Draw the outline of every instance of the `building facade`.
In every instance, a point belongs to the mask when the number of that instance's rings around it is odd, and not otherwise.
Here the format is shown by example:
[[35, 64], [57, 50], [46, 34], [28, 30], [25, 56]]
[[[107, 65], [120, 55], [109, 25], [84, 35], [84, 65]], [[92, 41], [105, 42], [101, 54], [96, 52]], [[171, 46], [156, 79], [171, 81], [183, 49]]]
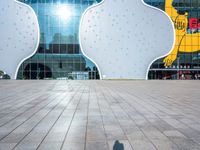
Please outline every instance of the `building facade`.
[[[37, 53], [32, 57], [24, 62], [21, 66], [18, 73], [18, 79], [99, 79], [99, 74], [97, 68], [93, 63], [83, 56], [80, 50], [78, 34], [79, 36], [79, 25], [81, 16], [85, 9], [92, 5], [100, 2], [100, 0], [27, 0], [20, 0], [23, 2], [31, 6], [35, 11], [38, 17], [41, 33], [41, 37], [39, 47]], [[200, 22], [199, 24], [200, 11], [199, 7], [200, 3], [198, 0], [193, 1], [189, 0], [181, 1], [183, 0], [143, 0], [148, 4], [164, 11], [170, 16], [174, 24], [177, 39], [181, 39], [176, 42], [173, 50], [169, 56], [160, 59], [154, 62], [150, 68], [148, 76], [149, 79], [200, 79], [200, 41]]]
[[158, 0], [144, 0], [148, 4], [159, 8], [166, 12], [171, 18], [174, 24], [176, 37], [176, 43], [172, 52], [168, 57], [160, 59], [153, 63], [150, 69], [149, 74], [149, 79], [200, 79], [200, 51], [199, 53], [200, 47], [200, 22], [199, 24], [200, 16], [200, 1], [196, 0]]
[[36, 54], [32, 57], [25, 61], [20, 67], [17, 78], [20, 79], [79, 79], [83, 80], [92, 79], [99, 79], [98, 71], [95, 65], [89, 60], [82, 55], [80, 48], [78, 35], [79, 31], [79, 25], [81, 16], [85, 9], [94, 4], [100, 2], [95, 0], [20, 0], [29, 5], [33, 8], [37, 15], [39, 23], [40, 29], [40, 43]]

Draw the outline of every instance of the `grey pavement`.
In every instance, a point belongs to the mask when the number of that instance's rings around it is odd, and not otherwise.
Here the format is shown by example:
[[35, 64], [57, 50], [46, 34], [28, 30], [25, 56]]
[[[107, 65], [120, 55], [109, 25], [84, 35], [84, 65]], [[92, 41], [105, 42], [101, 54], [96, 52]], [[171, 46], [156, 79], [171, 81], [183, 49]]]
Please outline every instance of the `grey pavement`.
[[0, 150], [200, 150], [200, 81], [135, 81], [131, 80], [117, 81], [21, 81], [2, 81], [0, 83]]

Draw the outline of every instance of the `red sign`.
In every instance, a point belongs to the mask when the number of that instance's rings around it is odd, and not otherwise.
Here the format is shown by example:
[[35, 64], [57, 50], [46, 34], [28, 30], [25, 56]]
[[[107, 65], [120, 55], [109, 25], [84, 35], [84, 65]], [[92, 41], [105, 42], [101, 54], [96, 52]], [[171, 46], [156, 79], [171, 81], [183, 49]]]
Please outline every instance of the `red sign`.
[[189, 28], [192, 29], [200, 29], [200, 23], [199, 23], [197, 18], [190, 18], [189, 21]]

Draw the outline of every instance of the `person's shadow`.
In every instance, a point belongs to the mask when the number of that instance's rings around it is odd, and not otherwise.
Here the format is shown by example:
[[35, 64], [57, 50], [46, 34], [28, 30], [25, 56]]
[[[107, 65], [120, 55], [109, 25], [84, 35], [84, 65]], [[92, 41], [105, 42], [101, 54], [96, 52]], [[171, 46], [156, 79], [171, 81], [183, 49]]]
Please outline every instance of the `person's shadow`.
[[124, 150], [124, 145], [117, 140], [116, 142], [115, 140], [115, 143], [113, 147], [113, 150]]

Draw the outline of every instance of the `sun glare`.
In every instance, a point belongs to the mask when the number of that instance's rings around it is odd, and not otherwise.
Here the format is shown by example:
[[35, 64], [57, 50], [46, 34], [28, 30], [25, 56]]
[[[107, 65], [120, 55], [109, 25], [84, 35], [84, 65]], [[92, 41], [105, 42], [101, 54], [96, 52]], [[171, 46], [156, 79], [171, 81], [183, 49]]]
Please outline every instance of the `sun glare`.
[[66, 6], [59, 6], [57, 11], [57, 15], [61, 17], [61, 19], [65, 20], [70, 18], [72, 14], [71, 13], [70, 9]]

